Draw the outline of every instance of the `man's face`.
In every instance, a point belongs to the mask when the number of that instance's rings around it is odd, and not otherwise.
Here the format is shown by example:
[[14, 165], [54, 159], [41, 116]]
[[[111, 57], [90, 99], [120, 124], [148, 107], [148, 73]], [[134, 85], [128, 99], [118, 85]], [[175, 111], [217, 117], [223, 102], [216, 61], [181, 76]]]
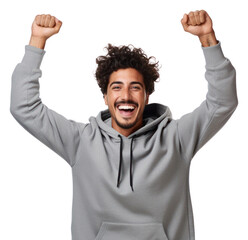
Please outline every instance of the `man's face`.
[[143, 113], [145, 106], [148, 102], [149, 95], [146, 92], [145, 85], [143, 80], [143, 76], [137, 70], [133, 68], [129, 68], [125, 69], [120, 69], [112, 73], [110, 76], [106, 94], [104, 94], [105, 103], [108, 107], [112, 118], [112, 127], [123, 135], [127, 136], [142, 126], [143, 118]]

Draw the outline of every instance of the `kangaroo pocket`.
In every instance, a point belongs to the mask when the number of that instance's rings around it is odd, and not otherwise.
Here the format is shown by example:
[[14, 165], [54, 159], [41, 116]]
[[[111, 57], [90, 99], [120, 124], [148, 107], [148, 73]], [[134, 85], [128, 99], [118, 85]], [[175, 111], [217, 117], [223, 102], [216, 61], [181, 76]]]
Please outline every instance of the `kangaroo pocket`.
[[142, 224], [124, 223], [102, 222], [102, 224], [98, 233], [95, 239], [96, 240], [150, 240], [168, 240], [167, 236], [166, 235], [162, 224], [160, 223], [146, 223]]

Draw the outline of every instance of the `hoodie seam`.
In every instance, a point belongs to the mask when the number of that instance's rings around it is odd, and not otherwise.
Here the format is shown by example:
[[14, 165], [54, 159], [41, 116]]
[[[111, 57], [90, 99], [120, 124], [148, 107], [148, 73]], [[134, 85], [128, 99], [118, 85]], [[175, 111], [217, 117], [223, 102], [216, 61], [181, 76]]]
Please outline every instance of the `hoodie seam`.
[[[79, 141], [79, 146], [78, 147], [75, 155], [77, 155], [77, 153], [79, 150], [81, 143], [81, 138], [85, 129], [88, 124], [85, 124], [83, 128], [82, 133], [80, 133], [80, 130], [77, 124], [77, 128], [79, 133], [80, 140]], [[71, 168], [73, 169], [76, 164], [77, 162], [78, 164], [79, 159], [75, 159], [73, 164], [71, 164]]]
[[[189, 205], [189, 196], [190, 192], [189, 187], [189, 170], [188, 168], [187, 176], [187, 180], [186, 184], [187, 194], [186, 198], [187, 200], [186, 199], [187, 203], [187, 211], [188, 227], [189, 239], [191, 239], [191, 227], [192, 227], [190, 223], [191, 219], [190, 220], [190, 216], [189, 212], [190, 214]], [[189, 165], [190, 167], [190, 162]]]
[[[180, 142], [181, 142], [179, 133], [178, 128], [178, 122], [176, 122], [177, 130], [177, 134], [179, 142], [179, 151], [182, 159], [186, 162], [188, 163], [187, 168], [187, 175], [186, 179], [187, 179], [185, 186], [186, 190], [186, 199], [187, 205], [186, 203], [187, 209], [186, 207], [187, 215], [187, 219], [188, 231], [189, 239], [191, 239], [191, 230], [190, 217], [189, 202], [188, 195], [190, 194], [189, 191], [189, 170], [191, 161], [188, 161], [187, 157], [185, 156], [183, 147], [181, 143]], [[182, 149], [182, 151], [180, 151], [180, 146]]]
[[[39, 127], [37, 126], [37, 122], [36, 118], [33, 113], [34, 112], [30, 110], [29, 101], [29, 87], [32, 75], [31, 77], [31, 74], [35, 71], [33, 70], [28, 71], [31, 73], [28, 79], [26, 94], [26, 101], [28, 112], [30, 112], [35, 125], [37, 130], [39, 131]], [[43, 138], [41, 134], [40, 136], [41, 138], [45, 140], [47, 140]], [[37, 107], [40, 103], [36, 106]]]
[[[216, 102], [213, 102], [213, 105], [214, 107], [211, 113], [210, 112], [210, 117], [209, 121], [207, 125], [203, 131], [199, 138], [198, 145], [197, 143], [196, 147], [192, 153], [191, 159], [193, 158], [196, 152], [197, 147], [200, 146], [200, 145], [202, 141], [203, 137], [208, 129], [209, 129], [209, 127], [213, 120], [215, 114], [218, 109], [221, 105], [215, 92], [213, 92], [214, 97], [216, 100]], [[219, 81], [216, 78], [216, 69], [213, 69], [213, 76], [214, 82]], [[206, 102], [207, 104], [207, 100], [206, 98]], [[221, 65], [220, 63], [219, 65]], [[210, 103], [211, 105], [211, 102]]]

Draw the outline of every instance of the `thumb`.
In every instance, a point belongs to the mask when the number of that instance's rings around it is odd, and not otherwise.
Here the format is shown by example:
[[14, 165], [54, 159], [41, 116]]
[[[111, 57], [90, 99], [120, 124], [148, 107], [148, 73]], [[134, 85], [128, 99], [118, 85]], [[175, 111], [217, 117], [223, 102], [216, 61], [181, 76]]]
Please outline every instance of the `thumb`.
[[188, 15], [186, 14], [185, 13], [182, 19], [181, 18], [181, 23], [185, 31], [186, 31], [189, 26], [187, 22], [188, 22]]
[[212, 24], [212, 20], [206, 11], [204, 11], [205, 16], [205, 20], [207, 24], [208, 23]]
[[62, 22], [56, 18], [55, 17], [55, 22], [56, 24], [54, 28], [55, 32], [58, 33], [62, 25]]

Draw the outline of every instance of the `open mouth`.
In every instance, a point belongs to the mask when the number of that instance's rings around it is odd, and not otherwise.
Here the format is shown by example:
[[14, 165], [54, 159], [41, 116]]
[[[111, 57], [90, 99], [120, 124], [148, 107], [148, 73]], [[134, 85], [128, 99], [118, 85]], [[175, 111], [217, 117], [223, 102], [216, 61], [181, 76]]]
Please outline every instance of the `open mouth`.
[[118, 105], [117, 108], [122, 116], [127, 117], [131, 116], [135, 110], [136, 108], [136, 106], [130, 105]]

